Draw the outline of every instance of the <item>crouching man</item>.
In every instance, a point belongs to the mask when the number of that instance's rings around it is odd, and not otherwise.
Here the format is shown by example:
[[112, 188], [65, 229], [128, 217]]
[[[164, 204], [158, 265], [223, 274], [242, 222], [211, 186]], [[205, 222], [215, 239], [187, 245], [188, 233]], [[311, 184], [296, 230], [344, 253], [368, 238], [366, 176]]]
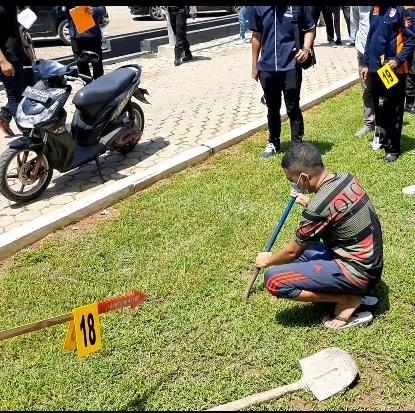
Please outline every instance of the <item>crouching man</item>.
[[[289, 181], [296, 185], [301, 193], [291, 190], [291, 196], [296, 197], [296, 202], [304, 207], [303, 216], [296, 233], [295, 239], [277, 253], [263, 252], [259, 253], [256, 259], [256, 267], [261, 268], [270, 267], [265, 273], [265, 286], [273, 296], [307, 302], [336, 302], [334, 313], [323, 318], [323, 326], [334, 329], [345, 328], [370, 321], [373, 317], [369, 312], [355, 313], [362, 303], [362, 296], [375, 287], [379, 280], [383, 269], [383, 247], [381, 227], [378, 217], [368, 195], [357, 178], [348, 173], [332, 173], [325, 169], [319, 151], [310, 143], [303, 143], [288, 150], [281, 161], [281, 165]], [[308, 197], [304, 192], [315, 193], [313, 198]]]

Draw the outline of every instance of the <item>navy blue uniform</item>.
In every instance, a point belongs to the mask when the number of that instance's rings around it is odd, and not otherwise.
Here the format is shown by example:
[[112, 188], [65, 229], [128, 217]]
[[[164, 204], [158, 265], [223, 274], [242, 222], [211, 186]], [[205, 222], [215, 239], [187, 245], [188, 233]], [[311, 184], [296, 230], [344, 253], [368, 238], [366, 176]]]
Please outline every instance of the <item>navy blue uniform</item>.
[[[372, 85], [376, 123], [379, 135], [379, 141], [385, 149], [385, 161], [394, 161], [400, 155], [400, 145], [404, 108], [406, 75], [409, 69], [407, 59], [410, 58], [415, 47], [414, 12], [402, 6], [388, 6], [372, 6], [370, 14], [370, 26], [362, 66], [368, 68], [368, 76]], [[399, 80], [397, 84], [387, 90], [376, 71], [391, 59], [395, 60], [398, 65], [395, 72]]]
[[[295, 47], [295, 41], [293, 19], [293, 6], [280, 5], [278, 6], [251, 6], [248, 15], [248, 26], [250, 30], [261, 35], [261, 51], [257, 66], [259, 73], [259, 79], [263, 88], [268, 111], [269, 142], [273, 144], [276, 151], [280, 150], [281, 119], [280, 115], [281, 99], [281, 92], [283, 92], [285, 104], [290, 121], [291, 131], [291, 143], [297, 144], [302, 142], [304, 133], [303, 117], [299, 106], [302, 77], [302, 70], [295, 60], [295, 56], [298, 51]], [[300, 7], [300, 12], [298, 16], [298, 24], [301, 38], [306, 31], [314, 30], [315, 22], [309, 6]]]
[[[104, 74], [102, 59], [102, 33], [99, 24], [100, 21], [106, 13], [106, 6], [99, 6], [93, 7], [94, 11], [93, 18], [95, 22], [95, 26], [83, 33], [78, 33], [69, 12], [71, 7], [67, 6], [66, 11], [67, 15], [72, 48], [75, 59], [78, 59], [81, 52], [86, 50], [94, 52], [98, 54], [99, 58], [98, 62], [92, 63], [93, 71], [93, 78], [96, 79]], [[88, 62], [77, 62], [79, 72], [87, 76], [91, 76]]]
[[363, 61], [363, 66], [368, 67], [370, 72], [376, 72], [386, 62], [390, 59], [394, 59], [400, 67], [396, 68], [396, 73], [407, 73], [408, 69], [407, 60], [415, 47], [415, 34], [413, 28], [412, 15], [412, 11], [406, 9], [402, 6], [374, 6], [371, 10], [369, 19], [370, 25]]
[[[251, 31], [261, 33], [261, 55], [257, 66], [259, 71], [287, 71], [295, 68], [297, 64], [294, 58], [296, 53], [295, 46], [294, 27], [292, 23], [293, 14], [292, 11], [292, 6], [253, 6], [249, 15], [249, 25], [248, 26]], [[314, 19], [310, 9], [304, 6], [303, 13], [299, 13], [299, 24], [300, 30], [307, 31], [313, 29], [315, 25]]]

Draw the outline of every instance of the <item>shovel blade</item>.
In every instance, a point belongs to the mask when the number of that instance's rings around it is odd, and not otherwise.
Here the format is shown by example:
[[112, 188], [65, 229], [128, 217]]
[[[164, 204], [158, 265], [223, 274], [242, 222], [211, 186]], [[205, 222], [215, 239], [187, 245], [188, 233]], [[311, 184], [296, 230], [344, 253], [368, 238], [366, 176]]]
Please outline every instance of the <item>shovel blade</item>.
[[345, 350], [335, 347], [331, 347], [322, 350], [310, 356], [300, 360], [300, 364], [303, 374], [302, 379], [308, 389], [312, 391], [316, 398], [320, 401], [324, 400], [343, 390], [352, 384], [358, 373], [357, 367], [351, 356]]

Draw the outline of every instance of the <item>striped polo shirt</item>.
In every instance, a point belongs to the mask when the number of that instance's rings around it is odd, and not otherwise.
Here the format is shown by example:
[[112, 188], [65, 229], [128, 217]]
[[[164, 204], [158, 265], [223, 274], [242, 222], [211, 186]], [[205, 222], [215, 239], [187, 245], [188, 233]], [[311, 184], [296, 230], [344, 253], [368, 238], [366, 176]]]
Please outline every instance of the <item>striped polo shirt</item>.
[[381, 226], [374, 208], [366, 192], [357, 178], [348, 173], [337, 173], [334, 177], [326, 181], [320, 186], [315, 195], [303, 212], [303, 218], [296, 232], [296, 242], [305, 247], [323, 241], [332, 251], [335, 259], [344, 275], [353, 283], [363, 288], [371, 287], [380, 277], [383, 269], [383, 246]]

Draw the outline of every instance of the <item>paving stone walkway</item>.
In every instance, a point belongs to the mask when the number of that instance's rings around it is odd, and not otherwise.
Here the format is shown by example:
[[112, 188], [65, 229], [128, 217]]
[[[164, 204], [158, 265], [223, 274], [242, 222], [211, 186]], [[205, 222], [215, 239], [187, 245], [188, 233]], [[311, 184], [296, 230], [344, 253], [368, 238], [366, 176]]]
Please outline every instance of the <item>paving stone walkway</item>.
[[[117, 180], [143, 170], [201, 143], [266, 115], [266, 107], [260, 103], [258, 85], [251, 77], [251, 43], [237, 44], [235, 36], [191, 46], [195, 60], [175, 67], [171, 59], [156, 57], [141, 58], [129, 63], [138, 63], [142, 68], [142, 87], [148, 89], [150, 105], [142, 104], [146, 121], [143, 137], [135, 149], [125, 157], [117, 153], [101, 156], [102, 170], [108, 181], [103, 184], [93, 163], [64, 174], [55, 172], [49, 187], [39, 199], [26, 205], [18, 205], [0, 196], [0, 235], [76, 200], [86, 197]], [[303, 72], [302, 98], [351, 75], [357, 70], [355, 49], [344, 46], [330, 47], [326, 42], [325, 28], [318, 28], [315, 45], [317, 65]], [[67, 101], [68, 120], [71, 120], [74, 108], [71, 104], [72, 96]], [[130, 62], [124, 62], [105, 66], [106, 73]], [[0, 137], [0, 151], [4, 152], [8, 139]], [[0, 93], [0, 105], [5, 103], [5, 92]], [[74, 83], [73, 94], [82, 86], [78, 83]], [[346, 28], [344, 23], [341, 30], [346, 34]]]

